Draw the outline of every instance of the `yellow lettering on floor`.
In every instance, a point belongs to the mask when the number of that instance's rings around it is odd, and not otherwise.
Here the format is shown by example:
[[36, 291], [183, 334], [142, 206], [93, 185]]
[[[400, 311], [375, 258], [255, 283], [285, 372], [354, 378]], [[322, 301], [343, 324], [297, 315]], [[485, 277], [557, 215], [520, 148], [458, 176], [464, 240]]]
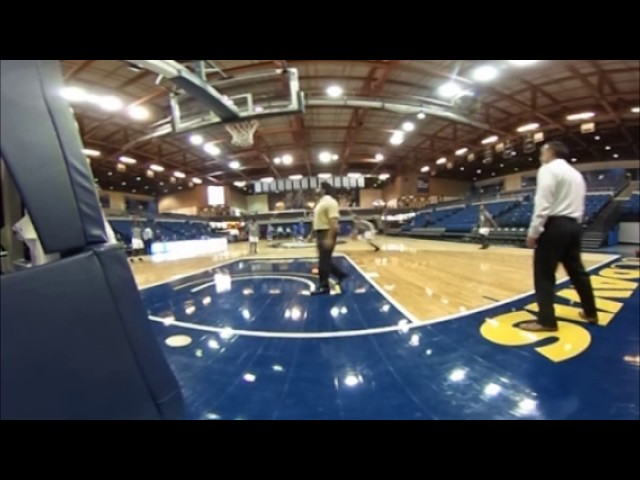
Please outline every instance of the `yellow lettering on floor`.
[[[545, 339], [553, 338], [557, 340], [543, 347], [534, 347], [536, 351], [555, 362], [563, 361], [578, 355], [587, 349], [591, 341], [591, 336], [588, 330], [571, 322], [558, 321], [558, 332], [527, 332], [518, 328], [517, 324], [538, 319], [528, 311], [516, 311], [486, 320], [479, 330], [485, 339], [500, 345], [511, 346], [533, 345]], [[640, 258], [623, 258], [590, 278], [595, 297], [600, 326], [607, 326], [625, 304], [607, 298], [625, 299], [631, 297], [639, 284], [630, 280], [640, 280]], [[582, 309], [573, 306], [554, 304], [556, 317], [577, 322], [586, 323], [580, 316]], [[579, 304], [580, 300], [576, 290], [572, 288], [566, 288], [557, 292], [558, 296]], [[539, 312], [538, 304], [533, 303], [523, 308], [533, 312]]]
[[595, 275], [590, 277], [592, 288], [597, 289], [603, 288], [604, 289], [616, 289], [633, 290], [637, 287], [636, 283], [624, 280], [618, 280], [610, 278], [603, 277], [598, 275]]
[[626, 280], [636, 280], [640, 279], [640, 270], [637, 270], [625, 268], [624, 269], [618, 268], [607, 268], [600, 271], [599, 275], [604, 277], [611, 278]]
[[587, 330], [580, 326], [568, 322], [558, 321], [559, 330], [555, 332], [529, 332], [519, 329], [515, 324], [538, 319], [526, 311], [518, 311], [505, 314], [485, 321], [481, 327], [480, 331], [484, 338], [497, 344], [508, 346], [516, 346], [531, 345], [548, 338], [555, 338], [556, 341], [548, 345], [540, 347], [534, 347], [536, 351], [554, 362], [560, 362], [576, 356], [587, 349], [591, 341], [591, 336]]
[[609, 266], [612, 268], [622, 268], [626, 269], [631, 268], [639, 268], [640, 264], [636, 263], [626, 262], [622, 261], [624, 262], [616, 263], [615, 263]]
[[627, 299], [631, 297], [634, 291], [635, 290], [607, 290], [602, 289], [598, 290], [594, 290], [594, 296], [599, 297], [616, 298]]
[[[617, 313], [623, 306], [622, 302], [617, 302], [596, 297], [595, 300], [597, 309], [607, 312], [613, 313]], [[564, 298], [576, 303], [580, 303], [580, 299], [578, 293], [573, 289], [564, 289], [558, 292], [557, 291], [557, 296]]]
[[634, 263], [640, 266], [640, 258], [626, 257], [618, 260], [618, 261], [630, 263]]
[[[558, 304], [554, 304], [556, 317], [585, 323], [587, 322], [578, 315], [583, 309], [570, 306]], [[614, 317], [614, 314], [603, 312], [598, 312], [599, 326], [606, 326], [611, 322]], [[527, 310], [535, 312], [539, 311], [537, 303], [534, 303], [523, 307]]]

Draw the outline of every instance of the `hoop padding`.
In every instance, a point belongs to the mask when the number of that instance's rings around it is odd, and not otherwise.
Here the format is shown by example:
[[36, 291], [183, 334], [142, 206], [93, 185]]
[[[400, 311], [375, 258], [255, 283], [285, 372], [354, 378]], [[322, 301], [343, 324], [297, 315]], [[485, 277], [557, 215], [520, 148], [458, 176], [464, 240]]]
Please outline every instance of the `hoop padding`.
[[225, 127], [232, 136], [232, 144], [242, 147], [252, 146], [254, 143], [254, 135], [259, 125], [258, 120], [250, 120], [250, 121], [225, 125]]

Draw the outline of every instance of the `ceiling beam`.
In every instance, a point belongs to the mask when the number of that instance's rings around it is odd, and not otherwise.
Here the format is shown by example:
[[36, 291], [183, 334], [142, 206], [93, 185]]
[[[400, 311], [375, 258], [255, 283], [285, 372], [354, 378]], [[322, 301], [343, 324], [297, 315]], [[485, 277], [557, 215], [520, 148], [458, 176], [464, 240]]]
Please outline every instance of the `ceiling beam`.
[[289, 125], [293, 129], [286, 133], [291, 133], [298, 149], [300, 151], [305, 163], [308, 175], [311, 176], [311, 170], [312, 154], [309, 148], [309, 143], [308, 132], [304, 124], [304, 120], [301, 114], [297, 114], [289, 119]]
[[80, 73], [86, 69], [93, 64], [95, 60], [81, 60], [64, 75], [64, 80], [66, 81], [71, 80]]
[[568, 71], [574, 75], [583, 85], [586, 88], [592, 93], [597, 100], [613, 118], [616, 124], [627, 140], [634, 152], [636, 156], [640, 156], [637, 143], [632, 138], [625, 126], [622, 120], [615, 110], [608, 101], [603, 98], [598, 90], [580, 70], [573, 64], [568, 64], [566, 67]]
[[139, 73], [127, 80], [123, 82], [116, 87], [115, 86], [116, 90], [121, 90], [133, 85], [146, 78], [152, 74], [147, 70], [143, 70], [143, 71]]
[[488, 87], [485, 91], [489, 94], [513, 104], [516, 105], [532, 114], [535, 117], [560, 130], [571, 138], [584, 148], [588, 149], [592, 154], [600, 159], [601, 155], [593, 150], [583, 141], [579, 137], [573, 133], [564, 125], [556, 121], [551, 117], [531, 108], [527, 103], [517, 99], [510, 95], [504, 93], [492, 87]]

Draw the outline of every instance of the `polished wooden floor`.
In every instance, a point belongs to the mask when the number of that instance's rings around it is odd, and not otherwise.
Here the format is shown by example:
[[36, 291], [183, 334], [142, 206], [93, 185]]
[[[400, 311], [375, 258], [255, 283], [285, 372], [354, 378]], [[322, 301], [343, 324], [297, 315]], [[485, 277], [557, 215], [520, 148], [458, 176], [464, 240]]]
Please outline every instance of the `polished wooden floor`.
[[[337, 247], [336, 252], [347, 254], [365, 273], [374, 282], [387, 292], [393, 299], [418, 320], [428, 321], [490, 305], [533, 291], [532, 262], [533, 250], [495, 246], [487, 250], [479, 250], [478, 245], [391, 237], [379, 237], [377, 243], [382, 247], [382, 251], [375, 253], [365, 241], [351, 240]], [[131, 263], [138, 286], [143, 287], [168, 281], [236, 259], [245, 258], [299, 258], [315, 256], [315, 247], [311, 243], [308, 248], [288, 249], [269, 247], [265, 241], [260, 243], [258, 256], [247, 256], [248, 243], [231, 244], [227, 253], [184, 260], [160, 262], [145, 261]], [[585, 253], [582, 260], [587, 268], [605, 261], [613, 255]], [[561, 266], [558, 272], [558, 281], [566, 276]]]

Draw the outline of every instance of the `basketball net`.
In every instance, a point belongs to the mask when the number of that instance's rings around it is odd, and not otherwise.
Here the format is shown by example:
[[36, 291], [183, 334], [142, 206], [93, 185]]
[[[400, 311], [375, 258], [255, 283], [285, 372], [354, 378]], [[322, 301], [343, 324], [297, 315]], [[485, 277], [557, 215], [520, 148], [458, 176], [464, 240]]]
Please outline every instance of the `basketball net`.
[[244, 122], [225, 125], [226, 130], [232, 135], [232, 144], [241, 147], [248, 147], [254, 145], [254, 135], [260, 123], [256, 120], [251, 120]]

